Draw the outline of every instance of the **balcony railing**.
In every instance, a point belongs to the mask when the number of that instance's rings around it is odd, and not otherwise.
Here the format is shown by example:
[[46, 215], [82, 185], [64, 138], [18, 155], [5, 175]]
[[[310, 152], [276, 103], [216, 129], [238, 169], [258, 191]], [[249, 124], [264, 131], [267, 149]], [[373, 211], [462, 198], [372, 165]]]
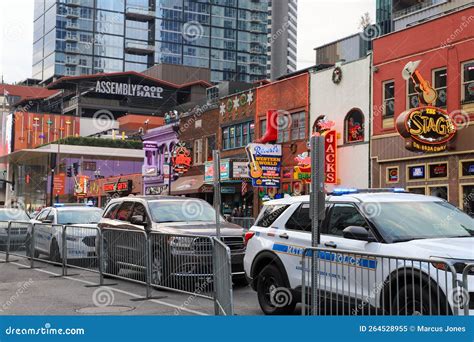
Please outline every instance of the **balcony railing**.
[[396, 11], [393, 14], [393, 18], [396, 19], [405, 15], [411, 14], [412, 13], [423, 9], [429, 7], [439, 4], [447, 2], [446, 0], [426, 0], [422, 2], [418, 2], [412, 6]]
[[68, 65], [78, 65], [78, 61], [77, 58], [69, 57], [67, 57], [65, 61], [65, 64]]
[[66, 41], [70, 41], [77, 42], [78, 40], [78, 38], [77, 34], [73, 34], [69, 33], [66, 36]]
[[65, 52], [68, 53], [79, 53], [79, 48], [76, 46], [69, 46], [67, 45], [65, 49]]
[[138, 42], [126, 41], [125, 46], [125, 50], [128, 52], [138, 54], [146, 54], [153, 53], [155, 50], [155, 46], [150, 44]]
[[79, 6], [81, 4], [81, 0], [66, 0], [66, 5], [73, 6]]
[[66, 29], [72, 29], [76, 30], [80, 28], [79, 27], [78, 23], [72, 22], [67, 22], [66, 25]]
[[67, 10], [66, 17], [69, 18], [78, 18], [80, 13], [76, 8], [70, 8]]
[[144, 20], [146, 21], [151, 20], [155, 18], [155, 11], [148, 9], [150, 8], [140, 7], [127, 7], [126, 10], [126, 16], [129, 18], [139, 20]]

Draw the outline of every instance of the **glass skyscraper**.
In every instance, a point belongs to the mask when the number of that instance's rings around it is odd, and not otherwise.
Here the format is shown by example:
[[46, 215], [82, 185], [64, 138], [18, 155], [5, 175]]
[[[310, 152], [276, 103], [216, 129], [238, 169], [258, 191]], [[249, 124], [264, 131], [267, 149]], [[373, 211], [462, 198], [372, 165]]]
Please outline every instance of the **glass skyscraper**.
[[156, 64], [165, 63], [210, 68], [212, 81], [216, 82], [226, 80], [250, 82], [266, 78], [267, 73], [268, 23], [268, 0], [35, 0], [34, 22], [33, 77], [45, 81], [64, 75], [71, 76], [87, 74], [129, 71], [142, 71]]

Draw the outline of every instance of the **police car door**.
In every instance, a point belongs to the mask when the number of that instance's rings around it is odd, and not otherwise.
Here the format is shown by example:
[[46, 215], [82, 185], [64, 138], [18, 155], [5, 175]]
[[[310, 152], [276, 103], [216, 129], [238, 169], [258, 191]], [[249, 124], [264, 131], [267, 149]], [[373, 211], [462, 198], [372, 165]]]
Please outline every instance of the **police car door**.
[[[341, 299], [358, 298], [364, 302], [369, 297], [369, 285], [373, 283], [377, 263], [373, 259], [358, 255], [357, 252], [362, 253], [367, 252], [366, 248], [369, 242], [343, 238], [343, 230], [350, 226], [359, 226], [369, 229], [369, 225], [353, 203], [334, 203], [330, 209], [327, 224], [323, 230], [321, 241], [324, 248], [336, 249], [334, 253], [328, 253], [320, 254], [320, 273], [321, 277], [320, 286], [328, 292], [332, 299]], [[344, 253], [338, 253], [337, 250], [343, 250], [354, 251], [356, 254]]]
[[309, 217], [310, 205], [309, 203], [300, 203], [297, 207], [286, 221], [284, 229], [285, 229], [284, 233], [281, 233], [276, 236], [282, 252], [283, 252], [280, 256], [286, 268], [291, 287], [293, 288], [301, 286], [302, 270], [302, 255], [305, 248], [311, 246], [311, 221]]
[[49, 225], [47, 222], [49, 214], [52, 210], [48, 208], [44, 210], [38, 215], [36, 219], [36, 223], [34, 233], [34, 240], [35, 250], [43, 252], [48, 252], [49, 254], [49, 249], [47, 249], [48, 245], [48, 235], [49, 231], [48, 227]]

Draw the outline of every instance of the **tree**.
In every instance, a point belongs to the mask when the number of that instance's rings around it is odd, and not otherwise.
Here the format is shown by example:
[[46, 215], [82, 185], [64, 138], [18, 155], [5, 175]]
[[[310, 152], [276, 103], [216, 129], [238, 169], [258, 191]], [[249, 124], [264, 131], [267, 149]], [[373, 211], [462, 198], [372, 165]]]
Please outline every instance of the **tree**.
[[358, 29], [365, 30], [368, 26], [372, 25], [372, 20], [370, 16], [369, 12], [365, 12], [360, 18], [359, 25]]

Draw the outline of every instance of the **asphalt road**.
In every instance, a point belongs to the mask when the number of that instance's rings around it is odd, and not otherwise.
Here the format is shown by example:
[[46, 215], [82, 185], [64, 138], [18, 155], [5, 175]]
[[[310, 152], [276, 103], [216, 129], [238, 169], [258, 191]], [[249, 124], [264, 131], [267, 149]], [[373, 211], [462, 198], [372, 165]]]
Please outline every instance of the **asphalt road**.
[[[61, 277], [61, 267], [37, 261], [33, 270], [29, 268], [29, 260], [19, 256], [10, 256], [11, 263], [0, 263], [0, 315], [140, 315], [214, 315], [214, 305], [212, 300], [196, 297], [192, 295], [152, 289], [152, 300], [142, 300], [146, 293], [146, 289], [144, 285], [128, 281], [116, 279], [106, 279], [105, 283], [115, 285], [101, 287], [97, 287], [99, 277], [97, 273], [68, 267], [68, 277]], [[236, 315], [262, 315], [259, 307], [256, 294], [248, 285], [244, 287], [234, 287], [234, 310]], [[5, 255], [0, 252], [0, 260], [4, 260]]]

